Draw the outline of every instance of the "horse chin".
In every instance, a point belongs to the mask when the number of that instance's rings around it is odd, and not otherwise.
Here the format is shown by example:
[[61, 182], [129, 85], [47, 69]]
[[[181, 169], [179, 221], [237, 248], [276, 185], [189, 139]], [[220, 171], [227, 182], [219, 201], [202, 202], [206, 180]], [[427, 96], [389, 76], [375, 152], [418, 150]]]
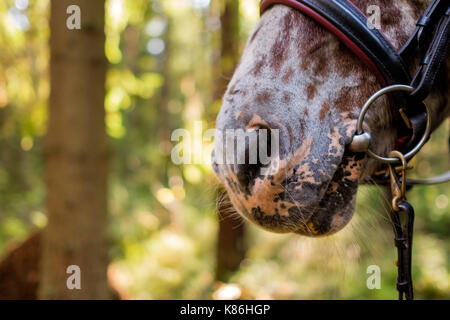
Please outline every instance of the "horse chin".
[[[306, 224], [300, 226], [295, 232], [298, 234], [311, 237], [318, 237], [329, 236], [336, 233], [344, 228], [350, 221], [353, 216], [355, 209], [356, 195], [357, 187], [354, 188], [344, 189], [340, 191], [333, 191], [334, 187], [330, 186], [325, 196], [320, 200], [318, 205], [319, 209], [314, 212]], [[345, 203], [339, 201], [335, 202], [333, 199], [341, 198], [342, 196], [340, 192], [344, 192], [348, 194], [353, 194], [353, 195], [349, 202]]]
[[357, 189], [363, 160], [363, 156], [355, 154], [345, 154], [333, 175], [329, 180], [317, 185], [301, 182], [297, 186], [301, 192], [293, 193], [294, 188], [290, 192], [285, 188], [281, 188], [268, 177], [262, 179], [258, 179], [249, 192], [237, 192], [236, 188], [231, 188], [225, 183], [231, 201], [240, 215], [251, 222], [266, 230], [277, 233], [294, 233], [312, 237], [319, 237], [331, 235], [344, 228], [350, 221], [354, 213]]
[[311, 216], [306, 225], [299, 228], [296, 233], [308, 236], [316, 237], [332, 235], [345, 227], [349, 222], [354, 214], [358, 184], [361, 174], [364, 159], [362, 154], [345, 154], [342, 161], [329, 184], [324, 195], [317, 204], [317, 209]]
[[[309, 207], [305, 207], [298, 204], [285, 210], [268, 211], [262, 204], [256, 208], [252, 208], [251, 212], [241, 205], [234, 205], [239, 214], [247, 220], [268, 231], [276, 233], [294, 233], [305, 236], [312, 237], [322, 237], [331, 235], [343, 229], [350, 221], [354, 213], [356, 196], [352, 196], [352, 199], [346, 203], [337, 203], [332, 200], [343, 197], [339, 192], [330, 190], [334, 187], [330, 187], [326, 194], [322, 199], [318, 199], [315, 205]], [[345, 190], [346, 193], [352, 194], [356, 194], [356, 187], [355, 190]], [[294, 211], [290, 208], [296, 208]]]

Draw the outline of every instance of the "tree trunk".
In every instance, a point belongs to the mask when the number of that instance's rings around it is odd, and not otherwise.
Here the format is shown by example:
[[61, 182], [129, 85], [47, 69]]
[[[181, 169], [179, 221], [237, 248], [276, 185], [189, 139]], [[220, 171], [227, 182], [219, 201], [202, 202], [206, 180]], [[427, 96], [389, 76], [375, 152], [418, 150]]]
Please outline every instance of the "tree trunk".
[[242, 261], [245, 257], [246, 251], [245, 235], [246, 233], [245, 224], [232, 216], [237, 214], [228, 197], [226, 191], [220, 190], [217, 196], [217, 205], [219, 216], [219, 228], [217, 254], [216, 276], [217, 280], [227, 282], [230, 277], [239, 267]]
[[[232, 218], [233, 209], [224, 191], [219, 191], [218, 197], [219, 227], [217, 254], [216, 276], [218, 280], [227, 281], [230, 275], [239, 268], [240, 263], [244, 259], [246, 251], [245, 244], [245, 224]], [[219, 70], [214, 95], [215, 100], [221, 100], [224, 93], [228, 82], [232, 75], [240, 57], [239, 50], [239, 0], [225, 0], [223, 10], [221, 16], [221, 44]]]
[[[106, 64], [104, 53], [104, 26], [105, 4], [104, 0], [51, 0], [50, 36], [51, 57], [50, 66], [51, 83], [49, 123], [45, 147], [45, 176], [47, 191], [46, 205], [48, 216], [48, 225], [44, 232], [42, 242], [41, 276], [39, 295], [40, 299], [106, 299], [110, 297], [107, 284], [107, 261], [105, 237], [107, 203], [106, 199], [107, 187], [107, 152], [104, 122], [104, 107]], [[65, 21], [70, 15], [65, 12], [72, 3], [78, 5], [81, 10], [81, 30], [69, 30]], [[81, 289], [68, 289], [67, 280], [72, 275], [65, 272], [70, 265], [79, 266], [81, 273]]]

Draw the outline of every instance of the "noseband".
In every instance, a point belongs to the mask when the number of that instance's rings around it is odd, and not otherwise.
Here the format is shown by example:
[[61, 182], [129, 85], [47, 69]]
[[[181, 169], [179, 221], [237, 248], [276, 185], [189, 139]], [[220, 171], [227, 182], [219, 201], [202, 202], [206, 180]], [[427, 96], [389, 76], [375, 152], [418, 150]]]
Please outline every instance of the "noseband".
[[[390, 215], [394, 227], [395, 243], [398, 253], [398, 266], [397, 289], [399, 293], [399, 299], [413, 299], [413, 290], [411, 272], [411, 259], [414, 213], [413, 208], [405, 196], [407, 186], [418, 183], [438, 183], [450, 180], [450, 171], [439, 177], [426, 180], [406, 180], [407, 162], [419, 151], [429, 138], [431, 131], [431, 116], [429, 108], [423, 102], [434, 87], [436, 75], [446, 59], [450, 36], [450, 5], [448, 0], [433, 0], [416, 24], [416, 28], [402, 48], [398, 51], [393, 47], [380, 31], [374, 28], [363, 13], [350, 0], [262, 0], [260, 6], [261, 15], [274, 4], [282, 4], [293, 8], [310, 17], [336, 36], [374, 73], [382, 88], [371, 97], [362, 108], [359, 116], [356, 133], [348, 147], [349, 151], [366, 153], [371, 157], [387, 165], [387, 170], [370, 178], [378, 183], [390, 184], [392, 196], [392, 209]], [[386, 157], [375, 154], [370, 149], [371, 135], [363, 130], [364, 117], [368, 109], [375, 100], [384, 94], [388, 95], [394, 125], [397, 130], [395, 149]], [[405, 61], [417, 55], [419, 48], [428, 48], [414, 76], [410, 75]], [[401, 223], [400, 214], [405, 214], [405, 223]]]

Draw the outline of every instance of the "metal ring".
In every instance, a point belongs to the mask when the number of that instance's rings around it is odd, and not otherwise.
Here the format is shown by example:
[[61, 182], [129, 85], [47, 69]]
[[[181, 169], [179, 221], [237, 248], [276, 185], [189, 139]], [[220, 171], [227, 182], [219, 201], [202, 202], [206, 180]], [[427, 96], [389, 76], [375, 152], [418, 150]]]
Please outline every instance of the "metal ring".
[[[357, 134], [361, 134], [364, 133], [363, 124], [364, 118], [366, 113], [371, 105], [381, 96], [387, 93], [395, 91], [404, 91], [411, 92], [413, 89], [413, 87], [406, 85], [395, 84], [384, 88], [378, 91], [369, 98], [362, 108], [358, 119], [357, 128]], [[431, 128], [431, 114], [429, 109], [427, 105], [424, 103], [427, 115], [426, 126], [424, 134], [421, 139], [415, 147], [403, 156], [406, 160], [410, 159], [420, 150], [427, 140], [429, 136]], [[369, 149], [368, 148], [367, 154], [371, 157], [379, 161], [386, 163], [398, 163], [400, 162], [398, 158], [387, 157], [383, 157], [376, 154]]]

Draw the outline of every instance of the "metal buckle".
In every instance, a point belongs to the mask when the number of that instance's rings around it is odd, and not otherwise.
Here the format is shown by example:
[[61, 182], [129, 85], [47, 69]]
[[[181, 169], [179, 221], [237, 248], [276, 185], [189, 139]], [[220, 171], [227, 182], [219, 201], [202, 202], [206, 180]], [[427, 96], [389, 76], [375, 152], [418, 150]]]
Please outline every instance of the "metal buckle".
[[[412, 251], [412, 244], [414, 221], [414, 208], [406, 201], [406, 171], [408, 167], [407, 161], [401, 152], [394, 150], [389, 153], [389, 157], [397, 157], [401, 163], [398, 173], [394, 164], [390, 163], [388, 165], [390, 179], [392, 200], [390, 215], [393, 226], [395, 236], [394, 243], [397, 248], [398, 259], [396, 263], [398, 271], [397, 284], [397, 289], [399, 293], [399, 299], [402, 300], [403, 298], [410, 299], [414, 297], [411, 271]], [[405, 216], [404, 223], [400, 217], [400, 214]]]
[[[376, 154], [370, 150], [371, 135], [364, 131], [363, 126], [364, 118], [370, 106], [381, 96], [387, 93], [398, 91], [404, 91], [411, 92], [413, 91], [413, 87], [406, 85], [396, 84], [384, 88], [378, 91], [369, 98], [362, 108], [357, 123], [357, 130], [352, 141], [349, 145], [349, 150], [355, 152], [366, 152], [371, 157], [381, 162], [394, 164], [401, 162], [398, 158], [388, 157], [383, 157]], [[427, 115], [426, 127], [424, 134], [416, 146], [403, 156], [407, 160], [411, 159], [415, 155], [416, 155], [428, 139], [431, 129], [431, 113], [427, 105], [424, 103]]]

